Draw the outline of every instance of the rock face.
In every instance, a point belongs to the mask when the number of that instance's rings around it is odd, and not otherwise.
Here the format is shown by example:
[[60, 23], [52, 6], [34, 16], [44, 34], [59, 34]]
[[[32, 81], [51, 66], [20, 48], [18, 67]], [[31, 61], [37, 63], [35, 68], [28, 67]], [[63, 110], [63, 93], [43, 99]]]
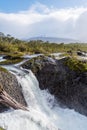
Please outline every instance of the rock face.
[[82, 114], [85, 114], [87, 117], [87, 72], [79, 72], [72, 70], [67, 66], [65, 64], [67, 58], [62, 59], [54, 61], [54, 60], [50, 58], [50, 59], [46, 57], [38, 57], [26, 62], [21, 66], [27, 69], [31, 69], [35, 74], [39, 82], [39, 85], [41, 89], [48, 89], [51, 94], [55, 95], [56, 98], [60, 104], [61, 105], [63, 105], [72, 109], [74, 109]]
[[[12, 74], [8, 72], [0, 71], [0, 82], [3, 86], [5, 91], [12, 97], [17, 101], [22, 104], [25, 105], [26, 105], [26, 103], [23, 96], [22, 92], [21, 87], [18, 83], [16, 77]], [[0, 112], [7, 110], [9, 107], [1, 104], [0, 102]]]

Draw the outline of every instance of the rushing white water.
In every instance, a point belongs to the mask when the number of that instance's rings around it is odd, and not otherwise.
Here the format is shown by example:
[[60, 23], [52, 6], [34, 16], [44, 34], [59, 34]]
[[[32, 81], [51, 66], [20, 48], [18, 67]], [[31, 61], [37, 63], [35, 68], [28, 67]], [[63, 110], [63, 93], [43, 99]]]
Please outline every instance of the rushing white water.
[[87, 61], [87, 56], [77, 56], [77, 59], [85, 61]]
[[28, 59], [34, 58], [40, 56], [44, 54], [34, 54], [32, 55], [27, 55], [23, 56], [23, 58]]
[[65, 58], [65, 56], [61, 56], [65, 53], [53, 53], [50, 55], [55, 57], [55, 59], [61, 59]]
[[7, 60], [5, 59], [3, 59], [3, 55], [0, 55], [0, 62]]
[[26, 101], [28, 105], [29, 112], [20, 110], [12, 110], [0, 114], [0, 126], [1, 126], [7, 130], [58, 130], [58, 128], [61, 130], [87, 130], [87, 117], [84, 116], [78, 113], [73, 110], [65, 109], [60, 108], [56, 103], [54, 96], [50, 95], [47, 90], [43, 90], [43, 91], [39, 89], [39, 85], [37, 80], [33, 73], [29, 70], [29, 71], [16, 68], [18, 67], [8, 66], [3, 66], [5, 67], [10, 71], [15, 74], [18, 80], [19, 84], [21, 84], [24, 96]]

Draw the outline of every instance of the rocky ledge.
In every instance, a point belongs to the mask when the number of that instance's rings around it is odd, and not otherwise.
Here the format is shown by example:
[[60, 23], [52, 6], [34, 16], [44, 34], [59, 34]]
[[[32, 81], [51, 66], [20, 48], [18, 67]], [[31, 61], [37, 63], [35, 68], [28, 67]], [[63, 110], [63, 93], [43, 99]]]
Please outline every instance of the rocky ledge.
[[[18, 83], [16, 77], [12, 74], [4, 69], [1, 69], [0, 67], [0, 84], [2, 84], [5, 91], [13, 98], [20, 103], [26, 106], [26, 103], [23, 96], [21, 87]], [[6, 106], [0, 103], [0, 112], [2, 112], [10, 108], [8, 107], [10, 106]]]
[[[23, 68], [30, 69], [34, 72], [39, 82], [39, 85], [41, 89], [48, 89], [50, 93], [54, 95], [56, 98], [58, 102], [61, 105], [65, 107], [67, 107], [75, 110], [82, 114], [86, 115], [87, 117], [87, 72], [84, 68], [82, 63], [78, 62], [73, 65], [72, 66], [73, 62], [72, 61], [69, 65], [68, 62], [69, 58], [59, 59], [61, 60], [55, 60], [51, 58], [42, 56], [36, 58], [34, 58], [28, 61], [22, 65]], [[71, 64], [71, 68], [70, 66]]]

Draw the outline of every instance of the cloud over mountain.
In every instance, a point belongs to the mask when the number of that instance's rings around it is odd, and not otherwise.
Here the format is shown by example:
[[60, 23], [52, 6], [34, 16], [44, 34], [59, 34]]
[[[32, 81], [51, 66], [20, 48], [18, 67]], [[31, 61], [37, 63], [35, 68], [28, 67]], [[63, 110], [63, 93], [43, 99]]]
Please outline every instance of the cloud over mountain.
[[6, 13], [0, 12], [0, 31], [5, 32], [3, 33], [8, 33], [19, 38], [24, 38], [36, 36], [47, 35], [45, 36], [63, 37], [72, 38], [84, 41], [87, 41], [87, 9], [86, 7], [72, 8], [64, 9], [52, 8], [54, 7], [49, 8], [46, 6], [39, 3], [37, 4], [32, 6], [32, 7], [25, 11], [21, 11], [17, 13]]

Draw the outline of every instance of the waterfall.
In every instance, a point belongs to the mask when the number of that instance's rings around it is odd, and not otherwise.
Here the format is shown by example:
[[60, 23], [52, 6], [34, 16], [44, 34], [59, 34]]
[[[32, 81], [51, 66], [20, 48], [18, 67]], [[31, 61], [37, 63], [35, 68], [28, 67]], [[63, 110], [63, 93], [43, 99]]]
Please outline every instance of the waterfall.
[[14, 110], [12, 109], [6, 112], [0, 114], [0, 126], [7, 130], [87, 130], [87, 117], [84, 116], [78, 113], [73, 110], [67, 109], [63, 109], [59, 107], [55, 100], [54, 96], [53, 96], [46, 90], [40, 90], [39, 88], [39, 84], [35, 76], [31, 71], [32, 70], [25, 70], [21, 68], [22, 69], [12, 66], [3, 66], [13, 73], [16, 77], [18, 81], [18, 82], [22, 87], [23, 94], [28, 106], [29, 112], [21, 110]]

